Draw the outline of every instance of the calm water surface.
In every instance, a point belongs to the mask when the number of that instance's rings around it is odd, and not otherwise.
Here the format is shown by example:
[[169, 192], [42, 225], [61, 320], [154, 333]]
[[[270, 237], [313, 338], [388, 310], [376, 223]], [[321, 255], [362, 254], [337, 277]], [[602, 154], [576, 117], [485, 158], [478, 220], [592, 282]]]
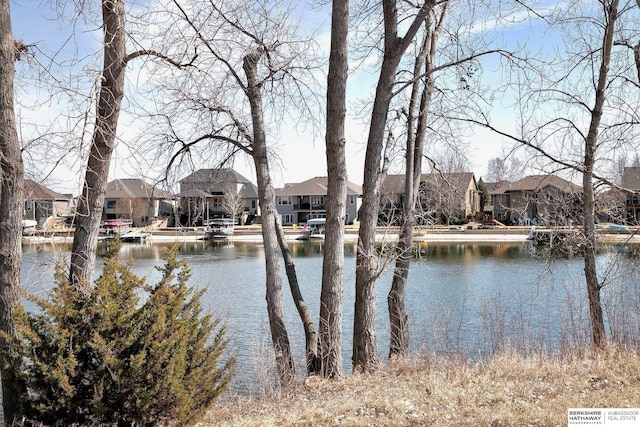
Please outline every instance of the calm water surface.
[[[549, 258], [537, 257], [528, 244], [512, 243], [429, 244], [416, 247], [416, 259], [412, 262], [406, 296], [406, 304], [410, 319], [411, 347], [413, 352], [425, 351], [481, 357], [505, 346], [512, 346], [522, 350], [555, 349], [588, 342], [588, 316], [582, 257]], [[191, 285], [206, 289], [203, 303], [208, 310], [226, 319], [231, 351], [238, 353], [239, 365], [234, 388], [244, 392], [256, 392], [258, 386], [273, 375], [264, 285], [265, 270], [262, 245], [255, 243], [198, 242], [179, 244], [179, 257], [189, 262], [192, 272]], [[635, 258], [627, 256], [615, 248], [598, 255], [600, 274], [606, 285], [603, 292], [610, 337], [637, 344], [640, 333], [640, 291]], [[300, 242], [291, 244], [302, 292], [316, 322], [318, 318], [322, 268], [322, 242]], [[44, 295], [51, 286], [53, 264], [59, 256], [67, 254], [68, 247], [24, 246], [22, 283], [29, 292]], [[154, 284], [161, 277], [154, 267], [162, 265], [162, 256], [170, 245], [145, 243], [123, 245], [119, 256], [123, 259], [135, 258], [134, 271]], [[347, 372], [350, 367], [355, 275], [355, 245], [346, 245], [345, 274], [343, 355]], [[385, 271], [377, 282], [378, 345], [381, 358], [387, 359], [389, 334], [386, 300], [392, 277], [392, 271]], [[286, 320], [297, 363], [304, 363], [304, 333], [285, 281], [284, 288]]]

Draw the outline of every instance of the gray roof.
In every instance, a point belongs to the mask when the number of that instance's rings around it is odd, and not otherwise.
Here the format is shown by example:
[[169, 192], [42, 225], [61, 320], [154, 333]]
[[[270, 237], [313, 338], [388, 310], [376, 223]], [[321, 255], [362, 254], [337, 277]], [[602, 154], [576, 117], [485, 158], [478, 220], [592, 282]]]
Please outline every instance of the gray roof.
[[[199, 169], [188, 176], [180, 180], [180, 184], [195, 184], [206, 188], [210, 195], [219, 193], [221, 194], [229, 191], [228, 184], [242, 184], [239, 190], [239, 194], [246, 199], [258, 199], [258, 191], [257, 186], [241, 174], [230, 168], [222, 168], [220, 169]], [[199, 194], [193, 195], [188, 195], [191, 190], [187, 190], [179, 194], [180, 197], [200, 197], [203, 196]]]
[[117, 179], [108, 183], [105, 195], [105, 199], [125, 199], [129, 198], [158, 199], [169, 199], [175, 197], [169, 192], [155, 187], [140, 179]]
[[502, 180], [504, 181], [492, 182], [484, 182], [484, 185], [487, 191], [487, 192], [491, 193], [500, 192], [501, 187], [510, 185], [510, 182], [506, 181]]
[[[240, 196], [245, 199], [258, 199], [258, 190], [257, 186], [244, 176], [232, 169], [227, 168], [221, 169], [200, 169], [179, 181], [181, 185], [185, 184], [198, 185], [201, 190], [186, 190], [179, 193], [178, 197], [202, 197], [211, 196], [215, 194], [223, 194], [229, 192], [228, 184], [233, 184], [235, 189], [235, 184], [241, 184], [239, 191]], [[206, 187], [206, 190], [201, 189]]]
[[[278, 189], [276, 191], [276, 196], [314, 196], [327, 195], [327, 183], [328, 181], [327, 177], [315, 177], [308, 180], [298, 183], [287, 184], [284, 188]], [[355, 184], [347, 181], [347, 195], [362, 195], [362, 190], [361, 186]]]
[[623, 169], [622, 180], [622, 187], [631, 190], [640, 190], [640, 167], [626, 167]]
[[510, 192], [527, 191], [533, 191], [540, 190], [546, 187], [551, 186], [559, 189], [567, 193], [581, 193], [583, 188], [555, 175], [531, 175], [509, 184], [504, 184], [492, 192], [492, 194], [502, 194]]
[[232, 182], [239, 183], [251, 183], [251, 181], [239, 173], [232, 169], [228, 168], [224, 168], [220, 169], [199, 169], [181, 180], [180, 183], [213, 183], [211, 184], [220, 183]]
[[249, 183], [245, 183], [239, 192], [242, 197], [246, 199], [256, 199], [259, 197], [258, 194], [258, 190], [257, 186], [250, 182]]
[[54, 191], [50, 189], [39, 183], [29, 179], [24, 179], [24, 187], [23, 198], [26, 200], [56, 200], [67, 201], [71, 199], [70, 197]]

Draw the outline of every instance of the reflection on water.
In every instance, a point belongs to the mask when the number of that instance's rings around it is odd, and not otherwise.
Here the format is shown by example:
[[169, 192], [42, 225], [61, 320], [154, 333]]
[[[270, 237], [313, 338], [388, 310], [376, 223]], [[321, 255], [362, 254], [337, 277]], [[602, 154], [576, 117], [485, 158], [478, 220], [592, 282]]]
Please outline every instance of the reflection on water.
[[[534, 257], [528, 244], [514, 243], [420, 243], [415, 248], [406, 295], [406, 305], [409, 316], [412, 351], [452, 352], [476, 358], [511, 345], [522, 350], [546, 349], [552, 351], [566, 346], [588, 344], [588, 315], [581, 257], [544, 258]], [[265, 372], [273, 373], [272, 366], [264, 366], [265, 360], [272, 361], [264, 288], [265, 271], [262, 245], [257, 243], [204, 241], [195, 243], [181, 243], [177, 245], [180, 258], [188, 261], [192, 271], [191, 285], [205, 289], [204, 307], [227, 320], [231, 350], [239, 354], [239, 366], [234, 388], [245, 391], [257, 391], [257, 379]], [[615, 249], [599, 253], [598, 259], [609, 335], [613, 338], [637, 344], [640, 333], [640, 294], [637, 277], [637, 258], [626, 254], [634, 251]], [[323, 242], [295, 242], [290, 244], [301, 289], [314, 319], [318, 318], [322, 271]], [[24, 246], [23, 285], [28, 291], [41, 295], [50, 288], [54, 261], [68, 253], [69, 246]], [[122, 244], [119, 255], [122, 260], [134, 258], [134, 271], [152, 284], [161, 277], [155, 267], [162, 264], [162, 256], [173, 244]], [[345, 245], [345, 274], [343, 336], [343, 354], [347, 371], [350, 366], [354, 295], [356, 244]], [[377, 331], [380, 356], [384, 359], [388, 352], [389, 333], [386, 297], [391, 282], [393, 262], [380, 277], [376, 286]], [[304, 362], [304, 333], [285, 281], [283, 285], [285, 314], [296, 361], [301, 367]], [[104, 254], [106, 248], [101, 246], [99, 253]]]
[[473, 261], [483, 257], [516, 258], [527, 257], [530, 253], [530, 248], [528, 244], [500, 243], [491, 244], [481, 243], [456, 243], [452, 244], [419, 242], [416, 246], [416, 251], [420, 258], [436, 258], [445, 259], [454, 262], [462, 262]]

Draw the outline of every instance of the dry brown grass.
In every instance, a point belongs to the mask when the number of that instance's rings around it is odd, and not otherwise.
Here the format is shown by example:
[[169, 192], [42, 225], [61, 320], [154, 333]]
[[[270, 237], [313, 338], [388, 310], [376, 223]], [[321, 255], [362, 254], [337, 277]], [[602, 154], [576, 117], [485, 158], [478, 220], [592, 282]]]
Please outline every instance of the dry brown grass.
[[514, 352], [504, 353], [486, 362], [473, 365], [437, 358], [426, 360], [403, 360], [392, 363], [374, 374], [356, 374], [342, 380], [331, 381], [312, 378], [289, 390], [260, 399], [234, 399], [213, 407], [199, 426], [423, 426], [563, 426], [567, 424], [567, 409], [578, 407], [640, 407], [640, 352], [610, 348], [600, 351], [578, 352], [557, 357], [533, 356], [523, 357]]

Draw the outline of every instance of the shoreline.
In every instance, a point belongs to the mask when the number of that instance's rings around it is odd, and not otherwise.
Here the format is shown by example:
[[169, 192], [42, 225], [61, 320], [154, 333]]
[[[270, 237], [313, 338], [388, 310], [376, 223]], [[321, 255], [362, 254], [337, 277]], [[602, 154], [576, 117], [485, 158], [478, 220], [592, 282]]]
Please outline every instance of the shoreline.
[[[432, 228], [418, 228], [415, 232], [414, 243], [446, 243], [450, 242], [469, 243], [485, 242], [492, 243], [526, 242], [532, 227], [516, 227], [489, 229], [472, 229], [436, 227]], [[187, 229], [155, 229], [139, 228], [135, 229], [152, 233], [144, 241], [151, 243], [172, 243], [203, 242], [204, 227]], [[28, 236], [23, 236], [22, 243], [28, 245], [52, 243], [71, 243], [73, 239], [73, 230], [62, 230], [53, 232], [40, 231]], [[608, 230], [602, 229], [598, 231], [598, 240], [605, 244], [621, 244], [625, 243], [640, 244], [640, 235], [637, 230], [630, 230], [626, 232], [612, 232]], [[262, 243], [261, 227], [257, 225], [236, 227], [234, 235], [222, 240], [233, 242], [241, 242]], [[394, 243], [398, 241], [399, 233], [399, 227], [377, 227], [376, 242], [381, 243]], [[286, 241], [291, 242], [303, 242], [304, 231], [296, 227], [284, 227]], [[345, 226], [344, 243], [357, 243], [358, 237], [358, 226]], [[551, 232], [543, 228], [536, 228], [540, 232]]]

